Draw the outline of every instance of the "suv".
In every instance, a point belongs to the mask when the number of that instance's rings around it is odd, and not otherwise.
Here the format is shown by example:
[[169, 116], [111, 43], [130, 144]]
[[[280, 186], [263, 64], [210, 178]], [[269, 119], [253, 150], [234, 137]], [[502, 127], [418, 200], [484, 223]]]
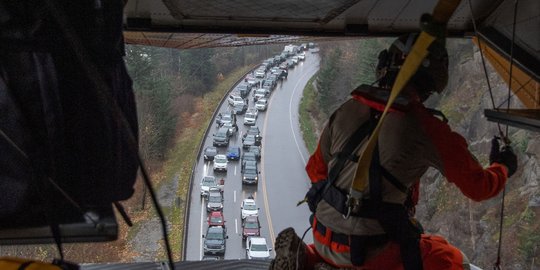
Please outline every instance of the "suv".
[[211, 226], [207, 228], [206, 236], [203, 235], [203, 238], [205, 238], [203, 246], [204, 254], [219, 254], [224, 255], [226, 247], [226, 241], [225, 241], [228, 237], [225, 230], [223, 226]]
[[223, 196], [220, 189], [216, 187], [214, 188], [210, 188], [207, 203], [207, 212], [218, 211], [222, 211], [223, 209]]
[[245, 103], [244, 99], [239, 95], [234, 93], [229, 95], [228, 100], [229, 105], [233, 106], [237, 105], [241, 105]]
[[223, 146], [228, 146], [229, 142], [230, 133], [229, 132], [229, 128], [223, 127], [221, 128], [219, 128], [217, 132], [213, 135], [213, 146], [218, 146], [216, 147]]
[[242, 138], [242, 144], [244, 149], [248, 149], [252, 146], [255, 146], [260, 145], [260, 142], [257, 142], [255, 135], [248, 134], [248, 135]]
[[258, 127], [259, 126], [250, 126], [247, 130], [243, 135], [244, 139], [247, 135], [255, 135], [257, 142], [261, 142], [262, 140], [262, 136], [260, 135], [260, 131]]
[[257, 157], [255, 153], [251, 152], [244, 152], [242, 156], [241, 163], [242, 164], [243, 164], [247, 161], [257, 161]]
[[255, 201], [251, 195], [249, 198], [243, 200], [241, 206], [241, 219], [243, 220], [248, 216], [258, 216], [258, 212], [259, 208], [257, 206]]
[[243, 167], [241, 171], [242, 173], [242, 183], [245, 184], [255, 184], [255, 186], [258, 182], [258, 177], [259, 173], [257, 165], [257, 162], [249, 161], [245, 161], [242, 167]]
[[260, 228], [261, 228], [258, 216], [249, 216], [247, 217], [246, 217], [242, 224], [242, 236], [244, 240], [248, 237], [251, 236], [260, 236]]
[[253, 145], [255, 146], [249, 146], [249, 148], [245, 151], [248, 152], [252, 153], [254, 154], [256, 159], [259, 160], [260, 160], [261, 156], [261, 146]]
[[270, 258], [270, 251], [272, 251], [272, 249], [268, 247], [267, 243], [265, 238], [261, 237], [248, 237], [246, 241], [246, 255], [247, 259], [269, 260]]
[[247, 97], [251, 89], [251, 86], [246, 82], [242, 83], [240, 83], [236, 88], [236, 89], [242, 98], [243, 98]]
[[244, 125], [255, 125], [257, 120], [258, 112], [259, 111], [255, 110], [251, 109], [252, 110], [247, 111], [244, 117]]
[[215, 171], [222, 171], [227, 172], [227, 169], [228, 161], [226, 156], [222, 154], [221, 154], [214, 156], [213, 169]]
[[243, 104], [237, 104], [233, 106], [231, 110], [233, 114], [240, 115], [244, 114], [248, 108], [248, 105], [245, 103], [241, 103]]

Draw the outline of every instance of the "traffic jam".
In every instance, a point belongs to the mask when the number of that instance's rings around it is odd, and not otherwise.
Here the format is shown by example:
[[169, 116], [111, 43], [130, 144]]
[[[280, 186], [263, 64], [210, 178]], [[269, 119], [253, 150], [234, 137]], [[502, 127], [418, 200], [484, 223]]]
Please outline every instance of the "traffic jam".
[[[287, 79], [289, 70], [293, 68], [301, 61], [305, 60], [307, 49], [314, 47], [313, 43], [297, 45], [286, 45], [282, 53], [263, 61], [259, 67], [246, 75], [225, 98], [227, 110], [218, 114], [215, 119], [215, 130], [210, 133], [212, 144], [205, 147], [201, 156], [208, 167], [213, 173], [205, 172], [200, 183], [200, 194], [206, 207], [206, 230], [202, 237], [202, 259], [220, 259], [224, 258], [228, 236], [227, 231], [227, 226], [235, 226], [226, 222], [226, 217], [237, 214], [224, 212], [224, 197], [225, 185], [231, 181], [231, 176], [227, 177], [229, 169], [233, 167], [236, 175], [236, 167], [240, 168], [239, 180], [242, 184], [242, 189], [246, 196], [241, 200], [240, 211], [239, 229], [234, 227], [242, 237], [247, 259], [271, 259], [271, 239], [267, 239], [261, 235], [261, 223], [259, 219], [259, 209], [255, 192], [261, 177], [260, 165], [263, 145], [261, 130], [263, 120], [258, 120], [268, 107], [272, 93], [280, 83]], [[235, 140], [231, 138], [237, 136], [241, 137]], [[234, 196], [236, 201], [236, 190]]]

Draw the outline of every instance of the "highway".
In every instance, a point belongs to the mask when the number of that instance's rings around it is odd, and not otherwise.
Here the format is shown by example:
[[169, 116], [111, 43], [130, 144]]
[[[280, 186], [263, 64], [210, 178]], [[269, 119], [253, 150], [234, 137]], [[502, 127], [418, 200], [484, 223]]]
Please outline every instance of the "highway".
[[[296, 203], [302, 199], [309, 186], [309, 180], [304, 170], [309, 154], [304, 144], [298, 125], [298, 107], [304, 87], [309, 79], [316, 73], [319, 67], [319, 59], [318, 54], [306, 52], [306, 59], [293, 68], [289, 70], [288, 78], [276, 86], [269, 100], [269, 106], [266, 112], [259, 112], [257, 123], [263, 137], [262, 144], [262, 157], [259, 165], [260, 171], [258, 186], [250, 186], [242, 185], [240, 167], [240, 161], [229, 161], [227, 173], [213, 173], [211, 161], [204, 162], [202, 154], [195, 167], [192, 191], [187, 235], [186, 260], [200, 260], [205, 258], [203, 251], [203, 236], [207, 229], [207, 221], [206, 202], [200, 195], [200, 181], [204, 175], [215, 175], [217, 179], [225, 178], [224, 193], [224, 208], [223, 212], [226, 222], [227, 235], [226, 248], [224, 259], [246, 259], [245, 245], [241, 235], [241, 226], [240, 207], [241, 201], [251, 195], [255, 198], [259, 209], [259, 218], [261, 225], [261, 236], [266, 238], [271, 248], [278, 232], [287, 227], [294, 227], [300, 236], [309, 226], [308, 219], [310, 214], [306, 204], [296, 208]], [[242, 146], [241, 134], [248, 128], [243, 125], [243, 115], [238, 115], [237, 120], [239, 130], [230, 140], [230, 146]], [[202, 148], [212, 145], [212, 134], [217, 131], [214, 119], [211, 128]], [[218, 111], [223, 113], [229, 111], [229, 105], [225, 101]], [[220, 155], [226, 153], [228, 147], [218, 147]], [[312, 242], [311, 231], [306, 236], [306, 242]], [[249, 108], [253, 107], [254, 103], [250, 93], [249, 100]]]

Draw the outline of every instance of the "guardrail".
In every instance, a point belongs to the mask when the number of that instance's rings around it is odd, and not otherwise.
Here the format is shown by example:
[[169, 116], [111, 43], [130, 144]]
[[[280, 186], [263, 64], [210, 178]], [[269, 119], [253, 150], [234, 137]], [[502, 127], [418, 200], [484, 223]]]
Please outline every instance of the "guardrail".
[[183, 242], [182, 248], [183, 248], [181, 261], [184, 260], [186, 256], [187, 234], [188, 229], [191, 198], [192, 189], [194, 177], [195, 169], [198, 165], [204, 144], [205, 139], [210, 131], [214, 124], [214, 120], [221, 107], [227, 98], [228, 94], [250, 73], [254, 71], [261, 64], [257, 64], [234, 83], [233, 87], [227, 91], [214, 111], [212, 115], [211, 120], [204, 133], [203, 139], [200, 141], [199, 146], [197, 157], [192, 166], [187, 199], [186, 202], [187, 209], [184, 213]]

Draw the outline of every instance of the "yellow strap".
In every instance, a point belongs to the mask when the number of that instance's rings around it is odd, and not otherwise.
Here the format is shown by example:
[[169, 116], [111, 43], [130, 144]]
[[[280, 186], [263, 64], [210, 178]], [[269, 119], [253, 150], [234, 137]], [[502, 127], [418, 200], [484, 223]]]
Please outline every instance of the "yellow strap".
[[28, 262], [33, 262], [23, 269], [27, 270], [62, 270], [59, 266], [48, 263], [19, 258], [9, 257], [0, 257], [0, 269], [5, 270], [18, 270], [21, 265]]
[[[427, 56], [429, 47], [436, 37], [422, 31], [413, 46], [397, 76], [385, 108], [375, 129], [370, 137], [366, 147], [360, 157], [354, 179], [351, 185], [350, 195], [354, 198], [361, 198], [363, 192], [367, 187], [369, 176], [369, 168], [371, 163], [373, 152], [377, 142], [381, 126], [388, 111], [396, 98], [411, 78], [416, 72], [422, 61]], [[433, 12], [433, 19], [437, 22], [442, 23], [446, 23], [459, 4], [461, 0], [439, 0]]]

